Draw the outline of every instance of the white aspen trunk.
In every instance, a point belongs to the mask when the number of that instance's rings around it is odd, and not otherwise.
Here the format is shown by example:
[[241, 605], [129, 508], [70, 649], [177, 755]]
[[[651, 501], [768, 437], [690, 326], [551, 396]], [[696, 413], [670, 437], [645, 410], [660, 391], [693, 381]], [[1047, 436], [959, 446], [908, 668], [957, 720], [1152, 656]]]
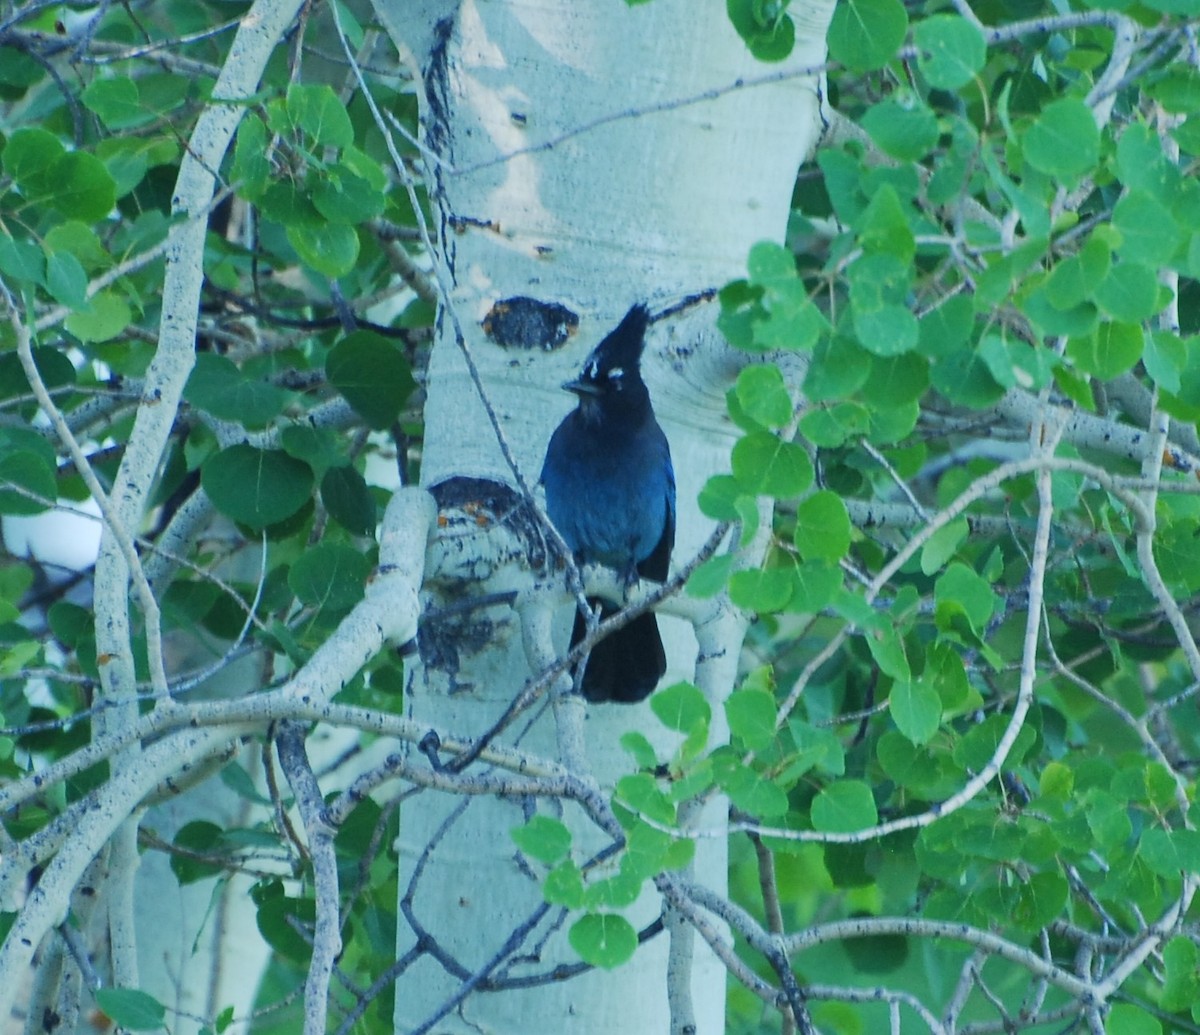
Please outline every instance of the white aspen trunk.
[[[757, 64], [732, 28], [720, 0], [660, 0], [632, 8], [606, 0], [530, 3], [513, 0], [465, 0], [420, 6], [446, 16], [433, 31], [409, 26], [409, 5], [377, 4], [393, 38], [415, 58], [425, 76], [424, 141], [432, 152], [430, 184], [454, 310], [524, 480], [535, 484], [549, 434], [574, 401], [558, 387], [634, 301], [647, 301], [653, 311], [744, 274], [748, 250], [759, 239], [783, 240], [797, 166], [814, 147], [820, 128], [817, 80], [779, 72], [821, 65], [831, 0], [796, 11], [798, 47], [785, 66]], [[481, 798], [462, 800], [426, 792], [407, 803], [402, 814], [399, 955], [418, 941], [404, 914], [410, 908], [426, 933], [468, 973], [479, 972], [542, 901], [540, 885], [520, 864], [508, 831], [548, 804]], [[672, 1032], [667, 999], [667, 939], [665, 934], [640, 947], [634, 960], [611, 975], [594, 971], [572, 980], [471, 998], [434, 1024], [422, 1025], [462, 987], [462, 981], [427, 952], [397, 981], [396, 1031], [452, 1032]], [[694, 503], [707, 477], [728, 470], [731, 440], [723, 399], [737, 366], [712, 330], [715, 308], [651, 328], [643, 371], [674, 456], [680, 506], [674, 566], [685, 564], [712, 530]], [[530, 676], [520, 625], [509, 609], [476, 610], [439, 638], [452, 643], [410, 680], [408, 706], [413, 716], [468, 737], [488, 728]], [[429, 369], [422, 482], [431, 487], [454, 476], [515, 483], [455, 339], [453, 321], [443, 314]], [[579, 317], [577, 333], [559, 349], [505, 348], [491, 342], [480, 323], [495, 303], [515, 296], [563, 306]], [[632, 763], [618, 743], [623, 732], [635, 728], [654, 739], [660, 726], [646, 705], [587, 707], [586, 763], [606, 794]], [[691, 982], [697, 1032], [723, 1031], [725, 972], [703, 944], [697, 946]], [[568, 923], [551, 933], [544, 922], [523, 942], [507, 975], [542, 973], [578, 958], [565, 940]], [[533, 725], [525, 715], [503, 738], [526, 752], [563, 761], [551, 708], [543, 702]], [[697, 642], [685, 622], [663, 619], [672, 679], [693, 677]], [[724, 892], [726, 844], [712, 838], [699, 842], [695, 879]], [[441, 558], [461, 568], [488, 553], [483, 530], [477, 543], [445, 543]], [[467, 596], [505, 588], [481, 558], [475, 569], [481, 584], [445, 590]], [[651, 888], [627, 915], [637, 927], [657, 917], [662, 901]], [[741, 638], [721, 645], [726, 656], [718, 697], [728, 694]], [[720, 804], [698, 820], [709, 829], [722, 823]], [[714, 700], [714, 743], [723, 736], [720, 700]], [[581, 829], [579, 810], [568, 808], [564, 820]], [[735, 88], [736, 82], [770, 78], [773, 82]], [[575, 854], [581, 863], [599, 840]]]

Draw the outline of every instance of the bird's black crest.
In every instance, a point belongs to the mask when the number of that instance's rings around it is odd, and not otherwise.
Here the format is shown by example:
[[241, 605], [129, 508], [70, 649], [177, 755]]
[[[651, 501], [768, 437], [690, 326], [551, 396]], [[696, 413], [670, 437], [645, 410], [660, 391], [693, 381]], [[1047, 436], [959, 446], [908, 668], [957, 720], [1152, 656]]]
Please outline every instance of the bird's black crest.
[[599, 380], [606, 372], [617, 368], [631, 370], [638, 368], [644, 345], [645, 332], [649, 322], [649, 312], [644, 304], [639, 303], [633, 306], [615, 329], [607, 335], [593, 351], [584, 365], [583, 375], [586, 379]]

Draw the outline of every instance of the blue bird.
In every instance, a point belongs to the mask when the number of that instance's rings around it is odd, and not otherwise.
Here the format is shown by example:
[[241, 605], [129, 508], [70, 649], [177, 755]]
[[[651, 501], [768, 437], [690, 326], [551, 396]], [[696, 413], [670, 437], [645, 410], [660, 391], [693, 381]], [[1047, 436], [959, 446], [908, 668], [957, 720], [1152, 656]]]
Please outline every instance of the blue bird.
[[[578, 378], [562, 386], [578, 396], [578, 405], [560, 424], [549, 441], [540, 481], [545, 485], [547, 513], [579, 564], [599, 564], [615, 570], [628, 588], [640, 577], [665, 582], [675, 531], [676, 498], [674, 473], [667, 439], [655, 418], [648, 390], [639, 371], [649, 313], [644, 305], [634, 305], [618, 326], [590, 354]], [[666, 670], [666, 661], [655, 615], [650, 610], [593, 646], [582, 679], [582, 691], [589, 701], [638, 702], [651, 693]], [[586, 633], [585, 619], [577, 612], [571, 642], [578, 643]], [[620, 601], [590, 600], [606, 616], [620, 609]]]

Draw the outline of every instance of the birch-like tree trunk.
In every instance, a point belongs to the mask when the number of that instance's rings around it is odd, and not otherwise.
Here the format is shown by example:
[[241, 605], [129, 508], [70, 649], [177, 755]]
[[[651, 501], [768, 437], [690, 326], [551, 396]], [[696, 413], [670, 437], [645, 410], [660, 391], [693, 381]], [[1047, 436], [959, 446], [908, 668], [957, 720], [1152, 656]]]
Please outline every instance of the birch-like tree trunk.
[[[631, 9], [598, 0], [549, 5], [507, 2], [442, 4], [432, 36], [409, 32], [406, 6], [386, 5], [385, 21], [401, 47], [410, 46], [424, 79], [424, 142], [447, 301], [429, 369], [422, 482], [436, 489], [454, 479], [473, 478], [477, 501], [500, 485], [536, 484], [547, 438], [573, 402], [558, 387], [634, 301], [647, 301], [655, 312], [742, 275], [751, 244], [784, 235], [797, 167], [813, 148], [821, 127], [818, 78], [799, 71], [821, 65], [831, 3], [796, 12], [801, 39], [784, 67], [754, 61], [717, 1], [664, 0]], [[713, 954], [698, 945], [691, 974], [692, 1008], [674, 969], [668, 1010], [668, 956], [687, 957], [688, 934], [654, 938], [614, 976], [601, 973], [467, 1001], [433, 1027], [417, 1026], [445, 1012], [465, 991], [463, 974], [493, 976], [490, 960], [510, 978], [578, 959], [549, 918], [513, 945], [513, 933], [543, 902], [537, 875], [521, 862], [508, 832], [541, 806], [524, 800], [460, 799], [429, 792], [404, 807], [399, 954], [410, 951], [427, 933], [445, 956], [425, 953], [397, 987], [396, 1030], [479, 1031], [575, 1030], [592, 1032], [686, 1030], [690, 1010], [700, 1032], [722, 1031], [725, 975]], [[713, 330], [711, 305], [652, 327], [643, 369], [673, 452], [680, 500], [675, 566], [686, 564], [713, 529], [696, 508], [697, 493], [710, 475], [728, 470], [731, 437], [723, 400], [736, 369]], [[513, 610], [495, 606], [425, 628], [422, 667], [409, 684], [411, 715], [473, 737], [491, 726], [529, 678], [531, 656], [545, 649], [526, 610], [525, 631]], [[623, 732], [662, 730], [647, 706], [584, 705], [573, 697], [529, 711], [504, 735], [523, 750], [562, 761], [607, 792], [632, 763], [619, 744]], [[465, 497], [446, 491], [442, 501], [452, 528], [477, 532], [441, 547], [441, 582], [431, 587], [431, 606], [500, 589], [528, 588], [528, 558], [500, 562], [487, 517], [455, 523], [451, 504]], [[733, 684], [743, 625], [736, 615], [716, 611], [701, 652], [689, 623], [665, 620], [671, 678], [695, 679], [717, 706]], [[512, 340], [501, 317], [530, 298], [578, 329], [561, 340]], [[702, 840], [694, 877], [717, 891], [725, 887], [726, 848], [719, 838]], [[586, 819], [568, 809], [580, 863], [607, 838], [585, 837]], [[657, 892], [646, 892], [635, 908], [634, 924], [649, 925], [664, 907]], [[719, 827], [720, 804], [695, 822]], [[505, 457], [484, 394], [511, 452]], [[565, 618], [560, 614], [556, 647], [564, 650]]]

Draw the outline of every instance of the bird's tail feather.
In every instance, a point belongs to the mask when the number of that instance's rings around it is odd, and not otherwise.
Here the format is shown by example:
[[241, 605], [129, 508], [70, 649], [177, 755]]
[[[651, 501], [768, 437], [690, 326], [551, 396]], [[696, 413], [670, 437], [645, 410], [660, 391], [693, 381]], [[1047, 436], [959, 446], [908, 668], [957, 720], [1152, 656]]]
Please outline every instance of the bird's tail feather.
[[[587, 659], [582, 684], [582, 692], [587, 700], [593, 702], [613, 701], [623, 703], [638, 703], [653, 691], [666, 670], [666, 658], [654, 612], [648, 611], [633, 619], [629, 624], [610, 634], [593, 646]], [[570, 644], [577, 644], [586, 635], [586, 621], [577, 611]], [[616, 609], [602, 601], [602, 618], [611, 615]], [[588, 601], [594, 606], [597, 601]]]

